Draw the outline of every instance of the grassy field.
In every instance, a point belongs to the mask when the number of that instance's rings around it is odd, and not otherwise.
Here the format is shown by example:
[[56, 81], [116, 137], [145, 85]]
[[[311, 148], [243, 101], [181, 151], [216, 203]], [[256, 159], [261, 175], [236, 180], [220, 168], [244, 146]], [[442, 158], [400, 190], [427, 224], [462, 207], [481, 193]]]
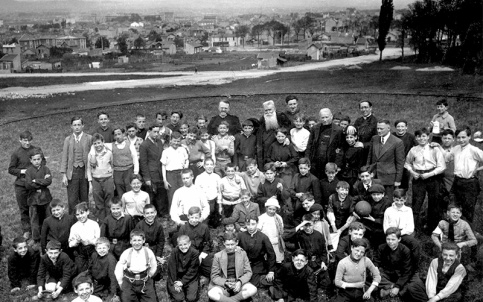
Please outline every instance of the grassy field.
[[[461, 76], [458, 72], [442, 73], [424, 73], [412, 71], [388, 71], [399, 62], [384, 62], [363, 66], [362, 70], [337, 70], [282, 74], [254, 80], [243, 80], [220, 86], [206, 86], [171, 88], [124, 89], [78, 93], [74, 95], [62, 95], [40, 100], [4, 100], [0, 102], [0, 122], [11, 121], [0, 127], [0, 147], [4, 150], [0, 155], [0, 179], [4, 180], [4, 185], [0, 187], [0, 220], [4, 237], [3, 249], [8, 250], [12, 239], [20, 234], [19, 219], [13, 188], [14, 178], [7, 173], [10, 155], [18, 146], [18, 133], [24, 130], [30, 130], [34, 136], [33, 144], [42, 147], [47, 158], [48, 166], [53, 173], [54, 181], [50, 188], [54, 197], [66, 199], [66, 189], [61, 186], [61, 178], [59, 173], [62, 141], [70, 132], [70, 119], [74, 114], [84, 117], [86, 133], [91, 133], [96, 126], [96, 114], [100, 109], [109, 112], [112, 125], [124, 125], [133, 120], [136, 113], [145, 113], [149, 124], [154, 120], [154, 113], [160, 110], [181, 110], [190, 124], [196, 115], [203, 114], [210, 117], [215, 114], [216, 104], [220, 97], [208, 97], [215, 95], [243, 95], [232, 98], [231, 111], [242, 119], [262, 115], [261, 103], [272, 98], [281, 110], [284, 106], [284, 96], [289, 93], [300, 93], [302, 111], [315, 116], [320, 108], [329, 107], [335, 113], [339, 111], [349, 115], [354, 119], [359, 115], [357, 108], [359, 100], [370, 100], [374, 105], [374, 114], [379, 118], [388, 118], [393, 121], [397, 118], [410, 119], [409, 132], [427, 125], [435, 112], [434, 103], [444, 95], [449, 95], [450, 111], [455, 118], [457, 125], [468, 124], [473, 128], [482, 129], [481, 114], [483, 107], [481, 100], [470, 97], [481, 97], [482, 77]], [[0, 274], [0, 301], [29, 301], [27, 295], [8, 297], [9, 285], [5, 274]], [[424, 275], [431, 257], [427, 237], [421, 237], [425, 245], [421, 271]], [[464, 301], [481, 301], [478, 295], [483, 284], [474, 280], [469, 286], [472, 297]], [[476, 224], [476, 231], [483, 232], [482, 215], [476, 215], [479, 219]], [[6, 272], [5, 253], [0, 262], [0, 272]], [[167, 301], [163, 284], [159, 288], [161, 301]], [[270, 301], [263, 292], [257, 301]], [[482, 213], [481, 198], [476, 211]], [[206, 301], [206, 290], [203, 290], [202, 301]], [[12, 121], [16, 118], [29, 118], [16, 122]], [[180, 97], [194, 97], [185, 99]]]

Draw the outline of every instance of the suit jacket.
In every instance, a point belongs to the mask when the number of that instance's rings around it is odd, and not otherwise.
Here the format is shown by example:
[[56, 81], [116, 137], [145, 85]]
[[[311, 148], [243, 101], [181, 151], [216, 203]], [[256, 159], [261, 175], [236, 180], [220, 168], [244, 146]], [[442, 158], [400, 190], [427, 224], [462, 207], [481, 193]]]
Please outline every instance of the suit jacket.
[[[72, 178], [74, 159], [74, 150], [75, 138], [73, 133], [65, 138], [63, 146], [63, 150], [62, 155], [60, 171], [61, 173], [65, 173], [68, 179], [71, 180]], [[85, 176], [87, 179], [87, 174], [88, 156], [92, 143], [92, 136], [84, 132], [81, 137], [80, 144], [83, 150], [83, 161], [85, 168], [86, 166], [85, 172]]]
[[140, 146], [139, 150], [139, 154], [140, 173], [144, 180], [145, 181], [151, 181], [154, 183], [158, 183], [162, 182], [162, 165], [160, 160], [163, 150], [163, 142], [160, 140], [154, 143], [148, 137]]
[[[217, 286], [224, 287], [227, 278], [227, 274], [228, 256], [226, 250], [222, 250], [214, 255], [211, 273], [211, 280], [209, 288], [211, 289], [213, 286]], [[242, 285], [248, 283], [252, 276], [252, 272], [249, 260], [247, 255], [245, 251], [240, 247], [236, 247], [235, 254], [235, 261], [236, 279], [241, 281]]]
[[[272, 130], [266, 131], [265, 118], [262, 116], [260, 120], [260, 125], [258, 129], [256, 134], [257, 138], [257, 160], [258, 168], [262, 171], [264, 171], [263, 166], [264, 168], [264, 160], [268, 152], [269, 147], [276, 141], [276, 130]], [[287, 129], [290, 129], [291, 123], [290, 119], [284, 114], [286, 113], [277, 112], [276, 115], [279, 127]]]
[[383, 185], [394, 185], [394, 182], [401, 182], [404, 168], [405, 157], [404, 150], [404, 143], [394, 135], [390, 134], [384, 145], [381, 144], [381, 139], [379, 135], [374, 135], [371, 141], [367, 162], [367, 164], [374, 166], [375, 177], [380, 180]]
[[[354, 200], [356, 203], [361, 200], [368, 201], [371, 196], [371, 194], [365, 188], [362, 182], [360, 180], [355, 183], [353, 187], [354, 191], [353, 196], [354, 196]], [[371, 188], [373, 184], [378, 184], [382, 185], [382, 184], [381, 180], [372, 178]]]
[[[336, 125], [332, 125], [331, 132], [328, 149], [328, 162], [335, 162], [339, 168], [342, 164], [342, 152], [337, 152], [337, 149], [341, 149], [345, 141], [342, 128]], [[319, 123], [311, 129], [309, 138], [306, 150], [307, 155], [312, 163], [313, 168], [315, 163], [318, 156], [317, 152], [321, 133], [321, 123]], [[324, 169], [326, 167], [318, 167]]]

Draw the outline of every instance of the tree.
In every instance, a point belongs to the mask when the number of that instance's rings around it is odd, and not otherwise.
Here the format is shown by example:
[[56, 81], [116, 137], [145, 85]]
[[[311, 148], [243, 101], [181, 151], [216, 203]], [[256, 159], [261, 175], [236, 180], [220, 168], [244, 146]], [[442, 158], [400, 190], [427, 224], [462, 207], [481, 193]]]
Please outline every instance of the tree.
[[86, 47], [89, 48], [91, 47], [92, 43], [92, 42], [90, 38], [88, 33], [86, 32], [85, 32], [81, 35], [86, 38]]
[[174, 42], [177, 48], [184, 48], [184, 39], [178, 36], [175, 36]]
[[15, 37], [14, 37], [10, 39], [7, 44], [15, 44], [13, 43], [18, 44], [19, 43], [17, 38]]
[[146, 44], [145, 40], [140, 36], [134, 40], [134, 46], [136, 49], [140, 49], [144, 48], [144, 47]]
[[162, 41], [162, 39], [161, 35], [156, 32], [155, 30], [151, 30], [149, 34], [148, 35], [148, 40], [151, 41], [156, 41], [154, 42]]
[[258, 46], [260, 46], [260, 36], [263, 32], [264, 29], [262, 24], [258, 24], [252, 27], [251, 35], [253, 36], [257, 36]]
[[377, 31], [379, 27], [379, 18], [378, 16], [374, 16], [370, 19], [369, 24], [369, 28], [372, 29], [373, 34], [372, 34], [375, 39], [377, 36]]
[[393, 19], [393, 0], [383, 0], [380, 11], [379, 20], [379, 34], [377, 40], [379, 48], [380, 54], [380, 61], [382, 61], [382, 53], [385, 48], [386, 44], [386, 37], [389, 31], [392, 19]]
[[95, 43], [95, 48], [103, 48], [101, 49], [109, 48], [110, 44], [109, 40], [106, 37], [102, 36], [98, 38]]
[[245, 44], [245, 39], [247, 35], [250, 31], [249, 27], [245, 25], [241, 25], [241, 26], [236, 27], [235, 32], [235, 36], [237, 37], [241, 37], [243, 45], [244, 48]]
[[122, 36], [117, 39], [117, 45], [120, 52], [124, 55], [126, 55], [128, 52], [128, 48], [125, 36]]

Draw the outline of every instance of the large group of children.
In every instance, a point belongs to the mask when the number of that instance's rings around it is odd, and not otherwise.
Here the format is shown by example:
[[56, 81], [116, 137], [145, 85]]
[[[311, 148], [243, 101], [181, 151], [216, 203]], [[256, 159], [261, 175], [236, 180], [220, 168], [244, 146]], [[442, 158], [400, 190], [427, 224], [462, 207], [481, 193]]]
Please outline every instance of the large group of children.
[[[380, 135], [384, 146], [386, 120], [379, 123], [372, 113], [372, 103], [364, 101], [359, 104], [364, 118], [351, 125], [349, 116], [328, 116], [334, 129], [341, 129], [346, 141], [334, 151], [341, 157], [341, 164], [329, 161], [325, 165], [325, 171], [315, 171], [307, 152], [319, 119], [305, 117], [300, 111], [297, 97], [288, 95], [286, 117], [292, 122], [290, 127], [276, 129], [274, 141], [267, 150], [259, 152], [259, 121], [253, 118], [240, 123], [237, 117], [229, 114], [229, 102], [225, 99], [218, 104], [220, 113], [209, 122], [203, 115], [191, 122], [178, 111], [156, 113], [154, 123], [147, 129], [145, 115], [137, 114], [135, 122], [124, 127], [111, 127], [107, 112], [98, 113], [99, 126], [92, 135], [83, 132], [84, 123], [81, 117], [71, 118], [73, 134], [65, 139], [61, 166], [62, 182], [67, 186], [68, 198], [53, 197], [48, 189], [54, 179], [41, 149], [31, 145], [32, 135], [28, 130], [20, 133], [20, 146], [12, 155], [9, 172], [16, 176], [15, 191], [20, 211], [23, 234], [12, 241], [13, 251], [8, 258], [8, 273], [12, 293], [36, 288], [38, 299], [48, 297], [55, 299], [72, 289], [77, 295], [74, 301], [158, 301], [155, 282], [166, 282], [166, 289], [171, 301], [199, 301], [201, 287], [208, 284], [207, 295], [211, 301], [229, 302], [250, 300], [263, 287], [275, 301], [318, 301], [322, 297], [336, 301], [371, 301], [378, 297], [399, 297], [406, 301], [464, 301], [463, 281], [475, 265], [477, 240], [472, 228], [474, 205], [480, 189], [473, 186], [483, 165], [483, 151], [470, 144], [471, 132], [467, 126], [457, 130], [445, 99], [437, 103], [438, 112], [427, 126], [410, 135], [406, 120], [396, 120], [394, 136], [404, 143], [405, 160], [403, 180], [390, 194], [374, 173], [377, 168], [368, 161], [371, 138]], [[431, 235], [435, 247], [425, 282], [420, 276], [421, 236]], [[480, 132], [474, 136], [473, 144], [481, 144]], [[469, 178], [458, 177], [471, 168]], [[427, 194], [427, 215], [422, 206]], [[406, 192], [412, 188], [412, 199], [408, 200]], [[172, 245], [168, 256], [165, 252], [165, 245]], [[90, 202], [86, 190], [93, 194]]]

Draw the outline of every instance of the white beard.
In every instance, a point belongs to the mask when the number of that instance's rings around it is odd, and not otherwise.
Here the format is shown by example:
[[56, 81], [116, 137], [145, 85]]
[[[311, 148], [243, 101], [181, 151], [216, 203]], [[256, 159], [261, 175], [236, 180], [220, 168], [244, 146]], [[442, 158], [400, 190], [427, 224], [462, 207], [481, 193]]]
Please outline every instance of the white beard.
[[266, 130], [275, 130], [279, 128], [279, 125], [277, 119], [276, 113], [275, 113], [268, 115], [264, 114], [265, 124]]

